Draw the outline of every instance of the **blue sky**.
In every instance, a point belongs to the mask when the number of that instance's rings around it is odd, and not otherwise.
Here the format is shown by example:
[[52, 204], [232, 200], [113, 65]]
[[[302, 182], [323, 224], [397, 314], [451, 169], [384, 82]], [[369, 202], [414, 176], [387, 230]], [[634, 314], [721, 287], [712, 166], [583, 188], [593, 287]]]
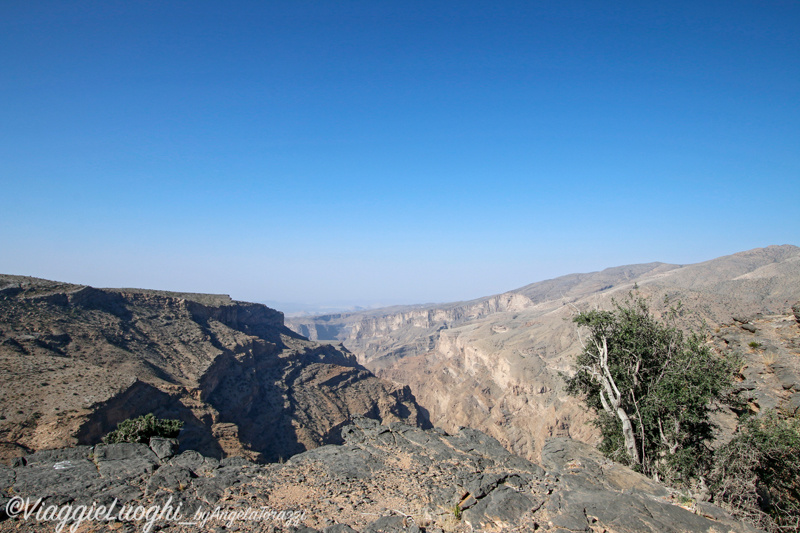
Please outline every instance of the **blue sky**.
[[288, 1], [280, 2], [23, 2], [0, 3], [0, 271], [89, 284], [227, 293], [239, 299], [367, 305], [461, 300], [495, 293], [559, 275], [649, 261], [690, 263], [769, 244], [800, 244], [800, 2], [566, 2]]

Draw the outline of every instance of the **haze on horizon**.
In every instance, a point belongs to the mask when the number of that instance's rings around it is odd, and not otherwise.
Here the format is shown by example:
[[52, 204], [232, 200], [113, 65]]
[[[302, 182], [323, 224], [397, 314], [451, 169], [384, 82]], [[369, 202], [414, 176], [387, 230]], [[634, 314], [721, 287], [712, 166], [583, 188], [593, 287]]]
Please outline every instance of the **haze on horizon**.
[[289, 2], [4, 2], [0, 13], [0, 271], [105, 287], [133, 287], [231, 294], [235, 299], [339, 306], [458, 301], [501, 292], [560, 275], [652, 261], [687, 264], [770, 244], [800, 244], [800, 32], [800, 2], [673, 2], [663, 6], [626, 3], [297, 1]]

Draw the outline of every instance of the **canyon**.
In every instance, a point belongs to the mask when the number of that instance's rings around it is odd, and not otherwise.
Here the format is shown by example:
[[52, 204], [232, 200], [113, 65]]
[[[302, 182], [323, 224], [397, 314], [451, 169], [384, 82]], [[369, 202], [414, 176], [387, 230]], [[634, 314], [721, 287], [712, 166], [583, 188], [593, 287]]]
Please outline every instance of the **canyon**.
[[[290, 530], [328, 533], [358, 531], [662, 531], [756, 531], [699, 496], [689, 498], [608, 460], [592, 447], [599, 441], [592, 414], [579, 400], [566, 394], [564, 379], [581, 347], [581, 334], [571, 319], [582, 310], [611, 308], [632, 293], [647, 298], [656, 317], [679, 305], [679, 326], [702, 332], [718, 355], [735, 355], [741, 363], [735, 386], [754, 414], [771, 408], [797, 415], [800, 405], [800, 247], [770, 246], [691, 265], [647, 263], [565, 276], [467, 302], [406, 306], [286, 319], [280, 311], [225, 296], [136, 289], [102, 289], [23, 276], [0, 275], [0, 364], [4, 368], [0, 396], [0, 503], [4, 507], [16, 494], [58, 505], [119, 497], [121, 501], [154, 505], [175, 497], [189, 508], [217, 505], [234, 511], [246, 505], [303, 510], [308, 516]], [[149, 444], [101, 444], [101, 438], [123, 420], [148, 413], [185, 422], [178, 439], [152, 439]], [[715, 415], [718, 431], [714, 447], [726, 442], [736, 431], [737, 413], [722, 407]], [[0, 531], [48, 531], [52, 524], [36, 524], [0, 514]], [[238, 531], [284, 531], [283, 524], [238, 524]], [[197, 525], [161, 524], [162, 531], [194, 531]], [[86, 531], [106, 531], [103, 525], [87, 525]]]
[[[566, 395], [561, 373], [570, 373], [572, 361], [581, 348], [578, 330], [570, 319], [580, 311], [597, 308], [607, 309], [633, 291], [648, 298], [656, 317], [680, 301], [682, 311], [681, 324], [688, 329], [704, 328], [708, 339], [720, 353], [735, 351], [744, 358], [750, 377], [747, 384], [761, 383], [746, 390], [754, 410], [769, 406], [796, 410], [800, 396], [800, 362], [796, 327], [784, 341], [766, 342], [759, 354], [747, 347], [759, 334], [740, 329], [752, 319], [773, 323], [793, 323], [791, 306], [800, 299], [800, 248], [789, 245], [756, 249], [688, 266], [654, 263], [616, 267], [593, 273], [573, 274], [536, 283], [498, 295], [457, 303], [377, 309], [357, 313], [289, 318], [287, 326], [312, 339], [341, 342], [366, 367], [380, 377], [409, 386], [416, 399], [426, 410], [433, 424], [452, 432], [463, 426], [478, 429], [499, 440], [506, 448], [535, 461], [548, 438], [567, 436], [594, 445], [599, 435], [590, 423], [594, 416], [575, 398]], [[764, 357], [783, 369], [785, 387], [759, 375], [772, 375]], [[734, 345], [724, 341], [726, 331], [733, 328], [749, 339]], [[730, 425], [731, 413], [725, 413], [719, 422]], [[760, 327], [762, 333], [773, 327]]]

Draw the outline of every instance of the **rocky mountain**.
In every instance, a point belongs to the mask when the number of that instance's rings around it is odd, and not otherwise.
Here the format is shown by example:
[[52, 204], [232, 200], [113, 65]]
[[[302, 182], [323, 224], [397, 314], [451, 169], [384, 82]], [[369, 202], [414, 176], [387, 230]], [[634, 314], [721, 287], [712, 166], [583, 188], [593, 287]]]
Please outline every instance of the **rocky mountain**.
[[[283, 463], [256, 465], [241, 458], [211, 459], [191, 450], [176, 454], [174, 441], [152, 438], [149, 445], [125, 443], [42, 451], [17, 460], [13, 467], [0, 466], [0, 506], [12, 517], [0, 522], [0, 531], [53, 531], [60, 520], [59, 511], [80, 506], [106, 506], [100, 518], [76, 524], [73, 517], [63, 522], [83, 532], [108, 531], [282, 531], [339, 533], [515, 531], [520, 532], [601, 532], [632, 533], [709, 532], [747, 533], [756, 531], [736, 521], [716, 505], [689, 500], [626, 468], [608, 461], [592, 448], [567, 438], [550, 439], [542, 451], [543, 467], [508, 452], [499, 442], [476, 430], [464, 429], [451, 436], [441, 430], [424, 430], [396, 422], [383, 426], [373, 419], [357, 418], [342, 430], [344, 444], [323, 446], [300, 454]], [[154, 509], [159, 513], [119, 513], [124, 509]]]
[[135, 289], [100, 289], [19, 276], [0, 276], [0, 365], [3, 369], [0, 401], [0, 454], [5, 458], [21, 455], [32, 449], [45, 449], [74, 444], [94, 444], [121, 420], [151, 412], [162, 418], [181, 418], [185, 423], [180, 445], [212, 457], [240, 455], [256, 460], [277, 460], [322, 444], [340, 441], [340, 429], [358, 414], [386, 421], [404, 421], [415, 426], [425, 422], [408, 388], [384, 382], [359, 365], [353, 355], [340, 346], [311, 342], [284, 327], [282, 314], [265, 306], [231, 300], [228, 296], [176, 293]]
[[[533, 284], [498, 295], [452, 304], [395, 307], [358, 313], [295, 318], [286, 323], [293, 330], [314, 339], [341, 341], [356, 356], [359, 362], [383, 378], [408, 385], [434, 424], [452, 432], [463, 426], [478, 429], [499, 440], [506, 448], [536, 461], [548, 437], [569, 436], [588, 443], [596, 442], [595, 428], [587, 423], [592, 417], [577, 400], [566, 395], [559, 372], [567, 372], [581, 345], [571, 317], [580, 310], [611, 307], [613, 298], [622, 299], [636, 286], [639, 294], [650, 298], [656, 315], [665, 309], [665, 298], [683, 303], [685, 327], [709, 326], [709, 341], [716, 329], [739, 328], [733, 317], [754, 317], [758, 320], [782, 320], [791, 315], [791, 305], [800, 300], [800, 247], [785, 245], [752, 250], [692, 265], [652, 263], [611, 268], [599, 272], [574, 274]], [[770, 396], [769, 405], [796, 406], [795, 389], [773, 385], [749, 389], [754, 410]], [[788, 332], [786, 342], [765, 344], [766, 358], [776, 358], [778, 367], [795, 369], [797, 331]], [[796, 370], [784, 372], [787, 382], [798, 383]], [[719, 350], [736, 349], [717, 337]]]

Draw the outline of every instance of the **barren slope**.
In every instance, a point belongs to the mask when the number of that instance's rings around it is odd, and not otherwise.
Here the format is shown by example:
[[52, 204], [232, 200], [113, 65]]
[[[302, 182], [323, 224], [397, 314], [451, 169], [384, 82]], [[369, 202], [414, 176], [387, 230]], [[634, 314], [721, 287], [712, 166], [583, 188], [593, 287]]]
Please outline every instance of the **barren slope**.
[[567, 372], [580, 345], [571, 318], [577, 310], [597, 307], [610, 308], [612, 298], [621, 299], [638, 284], [640, 294], [651, 297], [657, 313], [663, 306], [664, 296], [680, 301], [689, 312], [684, 319], [687, 326], [699, 326], [705, 320], [712, 330], [733, 322], [732, 316], [763, 314], [788, 314], [790, 306], [800, 298], [800, 248], [786, 245], [748, 251], [693, 265], [672, 265], [657, 263], [617, 267], [594, 273], [570, 275], [533, 284], [503, 294], [460, 303], [377, 310], [357, 314], [295, 319], [287, 324], [294, 329], [322, 339], [338, 339], [378, 376], [409, 385], [418, 402], [428, 411], [431, 421], [451, 432], [462, 426], [476, 428], [498, 439], [507, 448], [536, 461], [547, 436], [568, 436], [593, 444], [597, 438], [593, 427], [586, 424], [591, 417], [576, 400], [565, 395], [559, 372]]
[[339, 347], [309, 342], [283, 326], [283, 314], [259, 304], [237, 302], [224, 295], [183, 294], [131, 289], [100, 289], [17, 276], [1, 276], [0, 281], [0, 364], [3, 370], [0, 392], [0, 438], [3, 456], [18, 455], [25, 448], [40, 449], [79, 443], [94, 443], [121, 420], [153, 411], [157, 416], [180, 418], [187, 422], [181, 437], [183, 447], [198, 449], [211, 456], [244, 455], [254, 459], [275, 460], [339, 438], [339, 430], [354, 414], [418, 424], [418, 409], [408, 389], [385, 383], [357, 364], [353, 355]]

